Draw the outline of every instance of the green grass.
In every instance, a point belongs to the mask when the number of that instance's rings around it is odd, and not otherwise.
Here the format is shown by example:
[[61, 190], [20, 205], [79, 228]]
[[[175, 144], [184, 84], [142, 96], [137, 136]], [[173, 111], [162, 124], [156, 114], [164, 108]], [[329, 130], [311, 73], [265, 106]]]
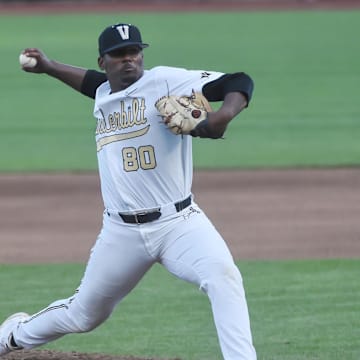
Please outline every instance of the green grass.
[[[360, 290], [358, 284], [359, 260], [328, 260], [282, 261], [238, 261], [243, 276], [250, 310], [254, 338], [259, 360], [358, 360], [360, 356], [359, 344], [360, 330], [358, 322]], [[213, 360], [221, 358], [207, 297], [194, 287], [176, 279], [159, 266], [155, 266], [145, 277], [139, 285], [116, 309], [113, 315], [107, 322], [91, 333], [67, 336], [45, 347], [63, 351], [76, 351], [168, 357], [180, 356], [183, 360]], [[18, 310], [34, 312], [56, 299], [68, 297], [78, 284], [83, 270], [83, 265], [68, 264], [64, 265], [0, 265], [0, 283], [6, 286], [6, 291], [1, 291], [0, 304], [0, 319]]]
[[143, 33], [143, 40], [152, 44], [145, 52], [145, 67], [149, 68], [159, 64], [229, 72], [245, 70], [255, 79], [255, 90], [252, 105], [231, 123], [225, 141], [194, 140], [195, 167], [335, 166], [358, 165], [360, 161], [360, 112], [358, 97], [360, 43], [357, 38], [360, 11], [349, 11], [197, 13], [158, 14], [144, 13], [31, 16], [0, 16], [0, 30], [2, 34], [2, 57], [0, 97], [3, 109], [0, 125], [0, 171], [73, 170], [96, 169], [96, 154], [93, 138], [95, 124], [92, 114], [93, 103], [55, 80], [21, 72], [17, 61], [20, 51], [27, 46], [39, 46], [52, 58], [84, 67], [97, 68], [97, 36], [104, 27], [111, 23], [122, 21], [138, 24]]

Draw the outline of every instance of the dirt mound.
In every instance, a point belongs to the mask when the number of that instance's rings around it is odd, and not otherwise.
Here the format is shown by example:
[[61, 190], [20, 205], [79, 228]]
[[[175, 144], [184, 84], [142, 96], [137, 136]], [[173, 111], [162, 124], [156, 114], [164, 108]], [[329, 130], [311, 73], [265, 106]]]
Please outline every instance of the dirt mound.
[[[24, 351], [18, 351], [12, 352], [7, 355], [2, 359], [7, 360], [167, 360], [151, 357], [144, 358], [129, 356], [118, 356], [102, 354], [97, 354], [70, 352], [59, 352], [47, 350], [34, 350], [28, 351], [22, 350]], [[176, 358], [171, 360], [182, 360], [178, 358]]]

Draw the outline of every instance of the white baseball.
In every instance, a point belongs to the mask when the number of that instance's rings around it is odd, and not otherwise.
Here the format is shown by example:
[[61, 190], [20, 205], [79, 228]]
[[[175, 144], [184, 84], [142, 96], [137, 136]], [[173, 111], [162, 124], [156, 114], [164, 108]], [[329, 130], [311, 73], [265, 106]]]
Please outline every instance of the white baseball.
[[24, 67], [28, 67], [31, 68], [36, 66], [37, 62], [36, 58], [30, 57], [24, 54], [20, 54], [19, 59], [20, 65]]

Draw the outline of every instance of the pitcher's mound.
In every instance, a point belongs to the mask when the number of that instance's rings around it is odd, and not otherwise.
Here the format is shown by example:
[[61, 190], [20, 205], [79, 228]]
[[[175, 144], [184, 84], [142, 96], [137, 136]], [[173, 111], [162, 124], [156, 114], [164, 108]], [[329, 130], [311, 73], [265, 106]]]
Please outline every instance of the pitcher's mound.
[[[27, 351], [15, 351], [10, 353], [4, 357], [4, 360], [167, 360], [158, 358], [150, 357], [143, 358], [131, 356], [118, 356], [101, 354], [97, 354], [70, 352], [61, 352], [46, 350], [35, 350]], [[182, 360], [178, 358], [176, 358], [171, 360]]]

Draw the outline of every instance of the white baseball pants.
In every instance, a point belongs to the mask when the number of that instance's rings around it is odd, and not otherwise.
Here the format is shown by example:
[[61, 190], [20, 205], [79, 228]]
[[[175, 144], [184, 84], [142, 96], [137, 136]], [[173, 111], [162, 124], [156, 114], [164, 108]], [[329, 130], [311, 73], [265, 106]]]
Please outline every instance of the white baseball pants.
[[28, 349], [42, 345], [70, 333], [88, 332], [100, 325], [108, 318], [117, 304], [132, 290], [154, 263], [159, 262], [170, 272], [179, 278], [196, 285], [209, 296], [215, 324], [224, 360], [256, 360], [256, 354], [252, 341], [248, 311], [241, 275], [224, 241], [212, 224], [195, 203], [190, 206], [178, 213], [163, 217], [158, 220], [140, 225], [124, 223], [118, 215], [104, 212], [103, 227], [93, 248], [81, 284], [73, 296], [67, 299], [56, 301], [31, 317], [28, 321], [20, 325], [14, 332], [14, 339], [18, 345]]

